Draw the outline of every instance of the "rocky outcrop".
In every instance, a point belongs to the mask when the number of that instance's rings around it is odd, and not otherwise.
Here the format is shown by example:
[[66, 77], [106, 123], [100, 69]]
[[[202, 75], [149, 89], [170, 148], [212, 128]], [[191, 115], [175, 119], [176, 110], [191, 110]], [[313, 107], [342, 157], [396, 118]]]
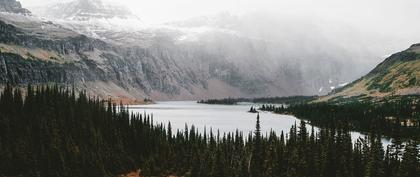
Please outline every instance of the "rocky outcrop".
[[32, 13], [28, 10], [22, 7], [21, 3], [15, 0], [0, 0], [0, 12], [3, 12], [14, 13], [28, 15]]
[[101, 0], [77, 0], [73, 1], [57, 4], [47, 7], [42, 13], [43, 16], [50, 17], [60, 19], [73, 20], [77, 20], [84, 21], [92, 19], [103, 19], [122, 18], [122, 19], [134, 17], [130, 10], [126, 8], [121, 6], [104, 4]]

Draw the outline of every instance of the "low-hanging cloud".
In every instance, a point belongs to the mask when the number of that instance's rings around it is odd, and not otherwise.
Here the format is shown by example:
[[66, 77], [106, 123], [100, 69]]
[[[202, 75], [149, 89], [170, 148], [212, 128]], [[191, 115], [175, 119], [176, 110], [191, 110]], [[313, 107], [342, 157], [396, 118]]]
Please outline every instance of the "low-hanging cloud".
[[[282, 60], [299, 60], [301, 70], [309, 76], [313, 76], [311, 69], [315, 68], [322, 71], [325, 76], [341, 74], [339, 82], [350, 82], [365, 74], [390, 54], [403, 50], [412, 44], [420, 42], [420, 24], [416, 22], [420, 17], [420, 1], [416, 0], [311, 0], [175, 0], [103, 0], [109, 3], [114, 3], [126, 6], [144, 22], [150, 24], [176, 24], [182, 22], [181, 28], [201, 28], [205, 27], [226, 29], [250, 38], [260, 39], [268, 43], [263, 45], [257, 44], [260, 48], [268, 47], [264, 55], [274, 60], [267, 64], [270, 67], [277, 67], [274, 63], [280, 65], [287, 63]], [[71, 1], [69, 0], [21, 0], [22, 4], [30, 10], [53, 3]], [[206, 15], [208, 21], [185, 26], [192, 19]], [[322, 63], [321, 59], [330, 61]], [[319, 80], [329, 80], [323, 77]]]

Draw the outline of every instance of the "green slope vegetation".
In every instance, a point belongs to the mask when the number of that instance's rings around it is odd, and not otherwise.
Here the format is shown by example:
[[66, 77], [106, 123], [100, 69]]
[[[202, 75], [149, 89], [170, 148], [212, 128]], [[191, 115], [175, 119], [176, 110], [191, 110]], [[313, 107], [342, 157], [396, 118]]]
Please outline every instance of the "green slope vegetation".
[[367, 75], [347, 86], [336, 90], [330, 95], [320, 98], [320, 101], [338, 101], [342, 100], [355, 99], [359, 100], [368, 99], [382, 100], [383, 98], [393, 96], [416, 95], [420, 94], [420, 44], [416, 44], [404, 51], [394, 54], [381, 63]]

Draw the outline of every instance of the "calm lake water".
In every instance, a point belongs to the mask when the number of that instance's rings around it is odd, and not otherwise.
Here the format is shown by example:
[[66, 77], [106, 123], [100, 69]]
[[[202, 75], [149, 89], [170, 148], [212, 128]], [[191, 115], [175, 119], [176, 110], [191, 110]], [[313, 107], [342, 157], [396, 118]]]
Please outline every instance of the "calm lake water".
[[[154, 123], [162, 123], [166, 126], [170, 121], [173, 130], [179, 129], [184, 130], [186, 124], [189, 126], [193, 125], [201, 131], [203, 131], [205, 127], [208, 133], [211, 128], [215, 134], [218, 129], [221, 134], [229, 132], [233, 132], [237, 130], [242, 131], [245, 135], [255, 129], [256, 119], [257, 114], [249, 113], [247, 112], [251, 106], [258, 107], [260, 104], [248, 103], [241, 103], [237, 105], [217, 105], [199, 104], [194, 101], [171, 101], [167, 102], [157, 102], [156, 104], [146, 105], [135, 105], [129, 106], [131, 111], [134, 113], [142, 113], [153, 114]], [[278, 135], [282, 132], [288, 133], [291, 127], [295, 123], [299, 125], [300, 120], [293, 116], [276, 114], [268, 112], [260, 112], [260, 119], [262, 132], [268, 132], [271, 130], [277, 131]], [[351, 132], [352, 138], [354, 140], [363, 135], [357, 132]], [[383, 139], [384, 147], [391, 142], [387, 139]], [[308, 124], [308, 131], [310, 131], [311, 126]]]

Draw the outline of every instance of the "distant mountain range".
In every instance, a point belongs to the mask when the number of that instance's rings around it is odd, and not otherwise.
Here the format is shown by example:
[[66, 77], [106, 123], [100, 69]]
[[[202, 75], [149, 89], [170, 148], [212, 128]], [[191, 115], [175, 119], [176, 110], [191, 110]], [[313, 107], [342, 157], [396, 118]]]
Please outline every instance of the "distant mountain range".
[[348, 85], [342, 88], [334, 90], [333, 93], [325, 97], [320, 100], [338, 101], [372, 99], [377, 100], [392, 96], [416, 95], [420, 95], [420, 44], [415, 44], [406, 50], [392, 55], [380, 64], [367, 75]]
[[127, 19], [128, 18], [135, 18], [135, 15], [130, 12], [127, 8], [120, 6], [104, 4], [101, 0], [77, 0], [73, 1], [51, 5], [40, 9], [38, 13], [43, 16], [55, 19], [78, 20], [83, 21], [98, 18], [108, 19], [117, 18]]
[[[337, 44], [328, 39], [328, 33], [323, 34], [313, 25], [297, 19], [292, 22], [285, 20], [278, 24], [273, 24], [258, 20], [257, 15], [241, 17], [225, 13], [214, 17], [198, 18], [155, 26], [147, 26], [136, 16], [125, 8], [103, 3], [99, 0], [78, 0], [57, 4], [37, 10], [36, 15], [21, 7], [20, 3], [14, 0], [0, 0], [0, 83], [14, 83], [20, 85], [54, 83], [73, 86], [80, 90], [86, 90], [91, 94], [106, 98], [110, 97], [120, 99], [133, 100], [147, 98], [158, 100], [176, 100], [233, 97], [254, 97], [325, 94], [359, 76], [370, 67], [363, 62], [376, 57], [369, 50], [342, 46], [346, 43]], [[273, 25], [282, 26], [283, 33], [279, 36], [263, 37], [274, 32]], [[264, 33], [254, 33], [259, 29], [265, 29]], [[311, 29], [309, 33], [302, 30]], [[302, 24], [295, 26], [289, 24]]]

